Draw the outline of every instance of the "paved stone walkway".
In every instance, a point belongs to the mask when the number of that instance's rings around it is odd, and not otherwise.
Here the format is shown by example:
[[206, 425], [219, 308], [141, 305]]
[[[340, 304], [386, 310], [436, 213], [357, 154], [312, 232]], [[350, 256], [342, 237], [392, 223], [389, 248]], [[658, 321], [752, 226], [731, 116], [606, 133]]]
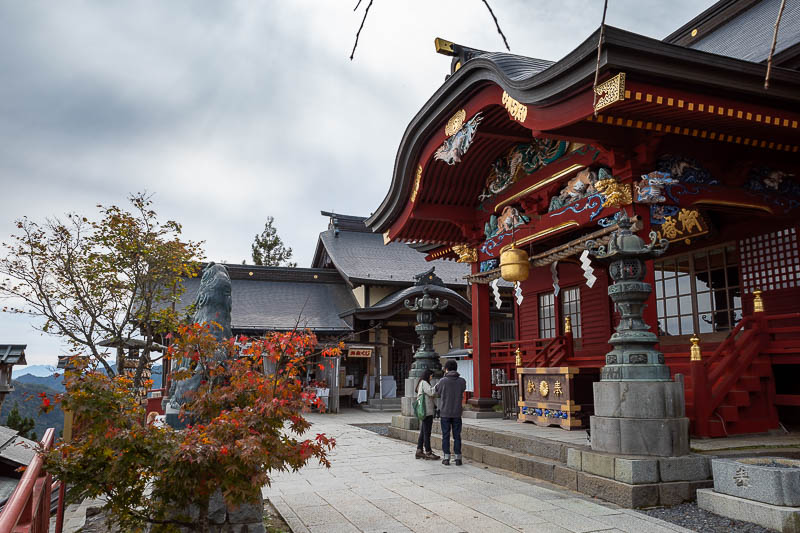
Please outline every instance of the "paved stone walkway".
[[351, 411], [336, 415], [309, 415], [313, 423], [312, 434], [323, 432], [338, 439], [330, 471], [313, 464], [296, 473], [279, 473], [264, 492], [296, 533], [382, 532], [483, 533], [494, 532], [583, 533], [593, 532], [670, 533], [687, 530], [631, 510], [624, 509], [506, 471], [468, 462], [462, 467], [445, 467], [438, 461], [415, 460], [414, 446], [348, 425], [354, 423], [386, 422], [391, 414]]

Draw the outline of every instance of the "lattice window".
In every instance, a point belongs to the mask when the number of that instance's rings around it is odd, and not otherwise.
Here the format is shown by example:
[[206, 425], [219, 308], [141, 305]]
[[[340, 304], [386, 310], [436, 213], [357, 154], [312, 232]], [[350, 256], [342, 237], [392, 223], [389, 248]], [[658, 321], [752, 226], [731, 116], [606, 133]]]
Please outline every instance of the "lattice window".
[[556, 336], [555, 308], [554, 301], [554, 294], [551, 292], [547, 293], [542, 293], [538, 295], [538, 312], [539, 338], [551, 338]]
[[743, 285], [745, 293], [751, 293], [756, 289], [768, 291], [800, 287], [800, 258], [798, 244], [797, 227], [793, 227], [745, 239], [739, 241], [739, 246], [742, 268]]
[[655, 283], [659, 335], [684, 335], [731, 330], [742, 317], [739, 260], [735, 244], [729, 244], [695, 251], [691, 253], [674, 256], [653, 263]]
[[573, 337], [578, 338], [582, 337], [581, 320], [580, 293], [580, 287], [565, 288], [561, 290], [561, 307], [562, 317], [570, 316]]

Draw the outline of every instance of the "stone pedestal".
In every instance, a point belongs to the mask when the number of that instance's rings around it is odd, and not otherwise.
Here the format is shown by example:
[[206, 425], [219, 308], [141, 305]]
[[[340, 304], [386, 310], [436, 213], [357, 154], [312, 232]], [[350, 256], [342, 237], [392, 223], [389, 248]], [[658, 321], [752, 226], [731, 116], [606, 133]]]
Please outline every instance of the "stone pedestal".
[[594, 401], [595, 415], [590, 418], [592, 450], [627, 455], [674, 457], [689, 454], [689, 440], [688, 436], [689, 420], [685, 415], [684, 393], [682, 379], [674, 382], [652, 381], [602, 381], [594, 384]]

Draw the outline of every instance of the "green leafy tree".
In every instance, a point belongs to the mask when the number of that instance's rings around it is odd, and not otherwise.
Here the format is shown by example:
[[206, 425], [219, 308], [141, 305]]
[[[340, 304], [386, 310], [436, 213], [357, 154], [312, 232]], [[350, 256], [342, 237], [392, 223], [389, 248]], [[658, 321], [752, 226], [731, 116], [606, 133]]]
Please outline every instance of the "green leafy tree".
[[272, 266], [280, 266], [285, 262], [283, 266], [296, 267], [298, 263], [290, 262], [293, 253], [291, 248], [285, 246], [276, 229], [273, 224], [275, 219], [271, 216], [268, 216], [263, 231], [255, 236], [254, 241], [251, 247], [252, 253], [252, 259], [255, 265]]
[[[70, 443], [60, 443], [45, 455], [46, 470], [66, 484], [68, 502], [101, 497], [112, 521], [123, 531], [143, 531], [149, 525], [153, 532], [174, 531], [180, 526], [203, 532], [209, 531], [208, 510], [210, 496], [220, 489], [228, 506], [260, 501], [260, 487], [268, 484], [274, 471], [296, 471], [313, 458], [329, 468], [328, 454], [336, 442], [322, 434], [304, 437], [311, 425], [301, 414], [313, 405], [320, 407], [321, 401], [303, 390], [301, 375], [317, 343], [312, 333], [273, 333], [262, 339], [217, 342], [206, 325], [180, 325], [168, 356], [191, 362], [193, 368], [176, 372], [174, 379], [184, 379], [194, 372], [201, 372], [204, 380], [181, 411], [181, 416], [190, 416], [191, 425], [183, 430], [143, 423], [145, 414], [130, 387], [130, 378], [123, 376], [111, 377], [90, 369], [67, 372], [62, 407], [74, 413], [80, 429]], [[263, 373], [265, 359], [277, 370], [271, 374]], [[340, 347], [322, 351], [322, 355], [338, 355]], [[192, 505], [200, 509], [193, 519], [187, 511]]]
[[116, 346], [116, 370], [124, 369], [123, 348], [135, 335], [144, 337], [133, 383], [141, 387], [143, 369], [155, 360], [150, 356], [160, 336], [174, 329], [179, 319], [174, 307], [183, 290], [182, 278], [196, 274], [201, 253], [199, 243], [180, 240], [181, 225], [174, 221], [161, 222], [152, 207], [151, 197], [143, 192], [129, 196], [130, 210], [99, 205], [99, 217], [93, 220], [77, 214], [67, 214], [65, 219], [48, 219], [41, 224], [24, 218], [16, 222], [18, 233], [12, 236], [11, 243], [3, 243], [6, 253], [0, 260], [0, 296], [12, 301], [3, 311], [23, 313], [41, 319], [40, 330], [64, 338], [78, 354], [87, 355], [100, 363], [110, 376], [116, 373], [107, 359], [111, 355], [108, 346]]
[[35, 422], [32, 418], [20, 415], [18, 402], [15, 401], [11, 409], [8, 414], [5, 425], [18, 431], [20, 436], [33, 440], [37, 439], [36, 433], [33, 430], [35, 426]]

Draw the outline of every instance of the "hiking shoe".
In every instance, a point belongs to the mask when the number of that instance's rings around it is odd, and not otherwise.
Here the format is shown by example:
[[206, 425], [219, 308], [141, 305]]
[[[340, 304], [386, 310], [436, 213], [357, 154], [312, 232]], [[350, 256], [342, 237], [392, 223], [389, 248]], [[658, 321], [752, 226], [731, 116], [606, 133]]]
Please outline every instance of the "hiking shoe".
[[432, 452], [426, 452], [425, 454], [425, 458], [429, 460], [436, 460], [440, 459], [440, 456], [436, 455], [431, 451]]
[[462, 466], [462, 464], [463, 464], [461, 459], [455, 459], [455, 465], [458, 466]]
[[418, 459], [423, 459], [427, 458], [426, 456], [421, 449], [417, 449], [416, 451], [415, 458]]
[[446, 466], [449, 466], [450, 464], [450, 460], [447, 458], [446, 458], [442, 460], [442, 464]]

